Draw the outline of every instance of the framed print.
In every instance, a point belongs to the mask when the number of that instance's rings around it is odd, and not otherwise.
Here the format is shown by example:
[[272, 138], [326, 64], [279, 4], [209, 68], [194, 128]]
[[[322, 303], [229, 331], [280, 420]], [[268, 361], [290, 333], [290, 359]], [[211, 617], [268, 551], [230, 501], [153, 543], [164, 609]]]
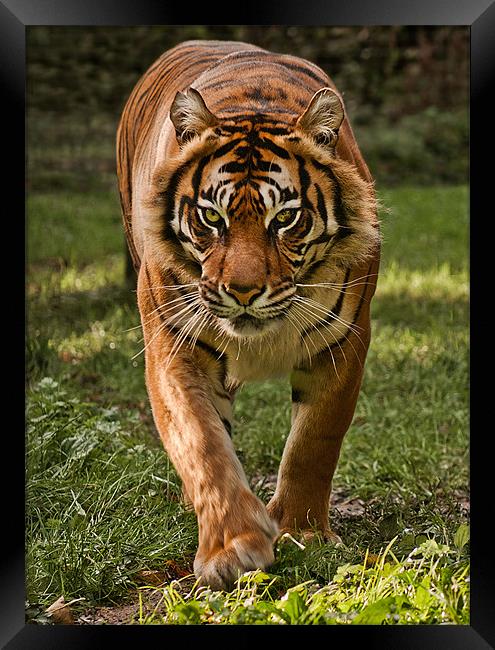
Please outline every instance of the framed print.
[[10, 432], [5, 457], [13, 460], [5, 504], [8, 533], [3, 559], [2, 640], [6, 648], [86, 646], [109, 634], [226, 634], [256, 642], [256, 626], [265, 625], [281, 640], [288, 625], [332, 635], [357, 634], [378, 647], [490, 648], [495, 642], [486, 495], [483, 405], [489, 401], [481, 371], [486, 319], [481, 309], [489, 237], [477, 225], [487, 206], [488, 89], [493, 83], [493, 5], [489, 2], [404, 6], [391, 2], [339, 5], [286, 4], [283, 19], [266, 8], [243, 10], [234, 25], [200, 24], [201, 8], [190, 24], [181, 24], [176, 11], [150, 3], [36, 3], [2, 0], [2, 54], [6, 117], [15, 144], [8, 147], [7, 187], [16, 212], [24, 208], [24, 247], [25, 344], [25, 437]]

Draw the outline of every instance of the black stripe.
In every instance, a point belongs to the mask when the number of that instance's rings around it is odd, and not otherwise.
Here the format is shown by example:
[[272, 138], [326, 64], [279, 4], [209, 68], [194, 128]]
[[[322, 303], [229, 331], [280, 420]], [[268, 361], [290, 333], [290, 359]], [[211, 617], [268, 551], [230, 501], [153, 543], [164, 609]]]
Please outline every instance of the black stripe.
[[[354, 314], [353, 318], [351, 322], [351, 326], [347, 330], [343, 336], [330, 346], [330, 350], [337, 346], [340, 346], [341, 343], [345, 341], [352, 329], [358, 319], [361, 310], [364, 303], [365, 298], [364, 298], [367, 286], [367, 283], [365, 282], [359, 302]], [[368, 269], [368, 276], [371, 269], [371, 265]]]
[[339, 225], [345, 227], [348, 225], [348, 221], [346, 213], [343, 206], [342, 198], [342, 194], [340, 185], [335, 177], [332, 171], [331, 175], [333, 178], [335, 184], [334, 195], [334, 213], [336, 220]]
[[231, 162], [226, 163], [219, 168], [218, 173], [233, 173], [242, 172], [246, 170], [247, 162], [229, 161]]
[[323, 220], [325, 225], [325, 229], [327, 228], [328, 216], [324, 199], [323, 193], [319, 185], [316, 183], [314, 183], [317, 195], [317, 206], [318, 212]]
[[[364, 301], [364, 294], [366, 293], [366, 289], [367, 283], [365, 283], [360, 299], [350, 326], [342, 336], [329, 346], [329, 348], [325, 348], [316, 354], [314, 358], [316, 359], [321, 356], [325, 354], [329, 353], [329, 351], [341, 346], [346, 340], [349, 335], [352, 331], [352, 327], [355, 325], [361, 311]], [[368, 270], [368, 275], [371, 268], [371, 265]]]
[[303, 264], [303, 260], [293, 260], [290, 256], [285, 253], [285, 251], [282, 251], [282, 255], [286, 258], [293, 267], [299, 268]]
[[[272, 135], [278, 135], [285, 136], [289, 133], [287, 128], [279, 127], [265, 127], [261, 126], [259, 130], [268, 133]], [[287, 112], [285, 108], [280, 112]], [[272, 107], [269, 111], [273, 111]]]
[[314, 212], [314, 208], [312, 204], [307, 195], [310, 184], [310, 176], [305, 166], [305, 161], [302, 156], [296, 155], [296, 159], [298, 163], [300, 184], [301, 184], [302, 207], [308, 208]]
[[281, 293], [285, 292], [293, 286], [291, 282], [287, 282], [280, 285], [271, 292], [267, 297], [270, 300]]
[[193, 160], [189, 160], [179, 167], [173, 175], [165, 190], [158, 195], [161, 197], [166, 199], [164, 213], [165, 219], [169, 222], [173, 220], [174, 216], [174, 210], [175, 196], [178, 185], [183, 175], [192, 164]]
[[323, 243], [325, 243], [331, 240], [333, 236], [328, 234], [329, 233], [322, 233], [321, 235], [307, 243], [308, 247], [308, 248], [315, 245]]
[[291, 299], [292, 295], [293, 294], [291, 294], [273, 302], [270, 302], [270, 304], [262, 307], [260, 308], [259, 309], [266, 313], [267, 312], [278, 306]]
[[337, 223], [342, 226], [348, 226], [348, 220], [343, 205], [341, 187], [332, 169], [328, 166], [321, 163], [315, 159], [311, 159], [311, 164], [317, 169], [323, 172], [332, 182], [334, 186], [334, 213]]
[[291, 397], [292, 402], [297, 403], [301, 403], [304, 401], [303, 397], [303, 393], [300, 389], [292, 388]]
[[[285, 107], [280, 108], [273, 106], [269, 106], [267, 110], [270, 114], [275, 114], [289, 118], [285, 120], [279, 117], [271, 119], [274, 122], [285, 125], [281, 127], [274, 127], [273, 130], [262, 127], [260, 129], [274, 135], [286, 136], [295, 119], [299, 114]], [[236, 119], [238, 113], [244, 119], [249, 119], [255, 115], [260, 115], [264, 118], [263, 121], [268, 121], [269, 117], [266, 113], [256, 113], [250, 114], [246, 111], [257, 110], [252, 104], [244, 103], [242, 104], [230, 105], [226, 107], [219, 109], [222, 115], [232, 115], [227, 119]]]
[[232, 437], [232, 426], [230, 422], [224, 418], [221, 418], [221, 420], [230, 437]]
[[[252, 130], [254, 125], [258, 125], [258, 129], [263, 132], [265, 124], [271, 124], [276, 125], [285, 124], [285, 122], [279, 118], [274, 118], [264, 114], [248, 114], [246, 113], [227, 118], [229, 122], [234, 122], [234, 124], [222, 124], [219, 128], [221, 133], [234, 134], [239, 132], [246, 133]], [[240, 126], [244, 122], [249, 122], [244, 126]]]
[[255, 168], [261, 171], [267, 172], [271, 172], [280, 173], [282, 170], [280, 166], [273, 162], [262, 160], [258, 160], [260, 161], [256, 164]]
[[198, 163], [191, 180], [191, 184], [194, 192], [192, 202], [195, 205], [197, 202], [198, 196], [199, 194], [200, 182], [202, 175], [204, 169], [210, 160], [211, 156], [209, 155], [203, 157]]
[[281, 64], [287, 68], [301, 73], [317, 81], [322, 84], [322, 87], [328, 85], [328, 81], [326, 79], [307, 68], [297, 64], [287, 63], [285, 61]]
[[[285, 247], [289, 252], [290, 253], [299, 257], [302, 255], [306, 247], [306, 243], [305, 242], [299, 243], [287, 241], [285, 243]], [[289, 227], [286, 232], [290, 231]]]
[[192, 244], [193, 246], [195, 245], [192, 239], [185, 234], [182, 230], [179, 230], [178, 234], [177, 232], [177, 239], [182, 242]]
[[274, 153], [279, 157], [283, 159], [290, 159], [290, 154], [284, 149], [280, 147], [270, 140], [266, 138], [260, 138], [261, 147], [269, 150]]
[[226, 154], [232, 150], [238, 143], [242, 142], [243, 138], [241, 137], [228, 142], [223, 145], [216, 150], [213, 155], [213, 159], [216, 159]]

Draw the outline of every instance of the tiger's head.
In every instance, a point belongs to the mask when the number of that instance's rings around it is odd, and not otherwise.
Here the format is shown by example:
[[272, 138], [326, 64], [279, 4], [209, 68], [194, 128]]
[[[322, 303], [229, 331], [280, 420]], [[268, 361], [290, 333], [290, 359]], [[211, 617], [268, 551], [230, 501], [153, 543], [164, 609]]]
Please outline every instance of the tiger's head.
[[275, 330], [283, 320], [300, 283], [334, 266], [348, 267], [363, 260], [377, 244], [376, 209], [372, 187], [361, 178], [355, 168], [336, 156], [335, 149], [345, 110], [339, 97], [331, 88], [323, 88], [315, 94], [300, 116], [252, 113], [220, 117], [211, 112], [199, 92], [191, 88], [177, 94], [169, 112], [179, 146], [179, 154], [156, 170], [148, 206], [155, 213], [155, 235], [170, 256], [175, 269], [180, 268], [183, 282], [197, 281], [202, 302], [224, 331], [232, 336], [249, 337]]

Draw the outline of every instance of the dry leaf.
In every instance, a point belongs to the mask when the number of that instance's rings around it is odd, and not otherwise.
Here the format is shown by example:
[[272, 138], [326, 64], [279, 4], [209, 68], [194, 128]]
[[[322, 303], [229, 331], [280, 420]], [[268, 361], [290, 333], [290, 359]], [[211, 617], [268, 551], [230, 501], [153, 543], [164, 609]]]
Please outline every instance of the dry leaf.
[[45, 610], [55, 624], [74, 624], [74, 619], [70, 610], [69, 605], [65, 603], [65, 600], [63, 596], [61, 596]]
[[179, 565], [178, 563], [173, 560], [168, 560], [165, 562], [166, 568], [172, 578], [176, 579], [177, 577], [181, 578], [189, 575], [193, 572], [192, 567], [184, 566]]
[[375, 566], [380, 560], [380, 555], [374, 554], [369, 552], [365, 559], [365, 566], [366, 568]]
[[145, 585], [150, 586], [160, 586], [167, 582], [168, 577], [166, 573], [162, 571], [142, 570], [137, 573], [136, 578], [139, 582]]

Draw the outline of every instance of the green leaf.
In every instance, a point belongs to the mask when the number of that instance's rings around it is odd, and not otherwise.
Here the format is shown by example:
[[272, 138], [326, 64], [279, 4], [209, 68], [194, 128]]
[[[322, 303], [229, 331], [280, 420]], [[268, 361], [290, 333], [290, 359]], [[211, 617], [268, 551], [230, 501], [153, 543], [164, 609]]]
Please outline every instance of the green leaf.
[[430, 576], [425, 576], [420, 584], [417, 588], [414, 600], [414, 604], [418, 609], [423, 610], [427, 610], [434, 598], [430, 591]]
[[387, 619], [397, 615], [405, 599], [402, 597], [390, 596], [379, 600], [367, 606], [353, 619], [352, 624], [377, 625], [384, 623]]
[[308, 608], [306, 603], [299, 592], [295, 591], [289, 591], [287, 599], [284, 605], [285, 612], [289, 615], [291, 624], [297, 624], [301, 622], [299, 619], [304, 615]]
[[260, 584], [264, 583], [270, 580], [271, 576], [264, 572], [260, 570], [245, 572], [238, 580], [239, 584], [251, 583]]
[[179, 624], [200, 624], [202, 621], [203, 607], [196, 601], [191, 601], [189, 602], [176, 604], [173, 610]]
[[469, 525], [464, 523], [460, 525], [456, 532], [454, 536], [454, 543], [457, 549], [460, 550], [469, 542], [470, 538], [470, 529]]

